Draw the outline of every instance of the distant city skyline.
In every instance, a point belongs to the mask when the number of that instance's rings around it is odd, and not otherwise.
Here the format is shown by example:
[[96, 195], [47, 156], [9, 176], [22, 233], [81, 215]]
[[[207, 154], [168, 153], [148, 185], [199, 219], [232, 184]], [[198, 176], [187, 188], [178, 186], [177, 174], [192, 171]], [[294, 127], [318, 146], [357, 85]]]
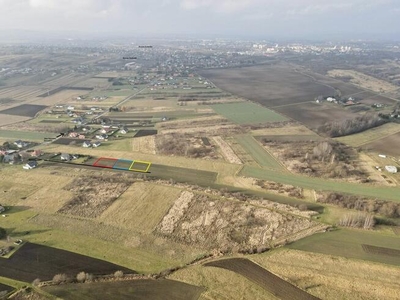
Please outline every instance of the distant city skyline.
[[4, 32], [15, 30], [72, 32], [78, 34], [147, 36], [177, 35], [189, 35], [195, 37], [217, 36], [222, 37], [250, 37], [278, 39], [307, 39], [311, 40], [340, 39], [400, 40], [400, 1], [394, 0], [275, 0], [130, 0], [0, 0], [0, 30]]

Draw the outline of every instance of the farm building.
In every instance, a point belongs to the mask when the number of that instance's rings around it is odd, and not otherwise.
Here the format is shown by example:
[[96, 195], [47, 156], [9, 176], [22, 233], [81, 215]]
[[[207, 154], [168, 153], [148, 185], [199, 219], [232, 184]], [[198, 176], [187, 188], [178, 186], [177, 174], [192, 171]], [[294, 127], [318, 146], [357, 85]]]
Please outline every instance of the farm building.
[[29, 144], [30, 143], [20, 140], [18, 140], [13, 143], [19, 148], [23, 148], [28, 146]]
[[39, 164], [35, 161], [28, 161], [27, 164], [26, 163], [23, 167], [23, 169], [26, 169], [27, 170], [36, 168], [38, 165]]
[[388, 172], [393, 173], [397, 173], [397, 167], [395, 166], [385, 166], [385, 168]]
[[1, 204], [0, 207], [0, 213], [3, 213], [5, 210], [5, 206], [4, 208]]
[[128, 128], [124, 127], [119, 131], [121, 134], [125, 134], [128, 133]]
[[62, 153], [60, 157], [61, 160], [64, 161], [70, 161], [72, 158], [70, 154], [66, 153]]

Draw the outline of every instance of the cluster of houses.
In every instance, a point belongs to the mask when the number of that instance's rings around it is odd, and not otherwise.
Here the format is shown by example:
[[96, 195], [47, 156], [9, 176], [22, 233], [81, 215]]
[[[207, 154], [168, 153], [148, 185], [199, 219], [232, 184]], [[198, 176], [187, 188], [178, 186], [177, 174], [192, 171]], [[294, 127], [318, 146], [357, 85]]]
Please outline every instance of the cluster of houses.
[[[343, 99], [339, 99], [338, 101], [335, 97], [329, 96], [330, 97], [326, 97], [325, 100], [330, 103], [339, 104], [339, 103], [345, 106], [347, 106], [359, 104], [354, 97], [350, 97]], [[319, 96], [316, 100], [316, 103], [320, 103], [322, 100]]]

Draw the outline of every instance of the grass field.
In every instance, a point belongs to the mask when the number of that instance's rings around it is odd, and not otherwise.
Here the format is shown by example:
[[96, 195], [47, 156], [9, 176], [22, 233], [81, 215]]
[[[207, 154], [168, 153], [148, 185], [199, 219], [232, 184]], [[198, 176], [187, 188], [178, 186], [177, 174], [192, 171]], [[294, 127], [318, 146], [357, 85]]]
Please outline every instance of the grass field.
[[376, 141], [394, 134], [400, 132], [400, 124], [394, 123], [388, 123], [381, 126], [373, 128], [363, 132], [355, 134], [342, 137], [336, 138], [336, 140], [354, 147], [357, 147]]
[[98, 299], [98, 300], [121, 299], [144, 300], [150, 299], [159, 300], [163, 299], [184, 300], [198, 300], [204, 288], [191, 285], [181, 282], [163, 279], [158, 280], [143, 280], [95, 283], [75, 284], [51, 286], [44, 288], [45, 291], [65, 300], [76, 300], [74, 299], [87, 300]]
[[333, 255], [329, 255], [289, 249], [285, 247], [258, 255], [252, 255], [249, 258], [275, 274], [315, 296], [325, 300], [335, 300], [339, 299], [354, 300], [377, 299], [389, 299], [394, 300], [400, 298], [400, 291], [398, 281], [400, 271], [399, 267], [355, 259], [351, 259]]
[[390, 200], [400, 202], [400, 187], [375, 187], [366, 185], [349, 183], [345, 182], [333, 181], [287, 173], [284, 173], [272, 170], [256, 168], [249, 166], [245, 166], [240, 173], [241, 176], [250, 177], [278, 182], [292, 185], [309, 189], [332, 191], [358, 195], [386, 200]]
[[279, 170], [286, 170], [283, 166], [272, 154], [268, 153], [266, 149], [259, 144], [255, 138], [250, 135], [240, 135], [235, 137], [235, 139], [246, 151], [254, 160], [260, 167]]
[[271, 122], [280, 122], [288, 120], [281, 115], [274, 112], [264, 107], [258, 105], [251, 102], [238, 102], [240, 103], [216, 104], [210, 106], [215, 112], [223, 116], [229, 120], [235, 123], [240, 124], [255, 124]]
[[44, 138], [55, 137], [56, 133], [46, 133], [31, 131], [25, 131], [5, 130], [0, 130], [0, 137], [6, 139], [14, 140], [21, 139], [29, 141], [43, 141]]
[[341, 229], [336, 231], [322, 233], [318, 233], [295, 242], [287, 246], [292, 249], [345, 257], [350, 258], [360, 259], [400, 266], [400, 256], [395, 256], [380, 254], [376, 254], [368, 252], [363, 249], [363, 245], [367, 244], [372, 246], [389, 248], [393, 249], [400, 250], [400, 237], [395, 235], [388, 235], [381, 232], [345, 229]]
[[162, 219], [179, 195], [181, 191], [176, 188], [158, 185], [152, 183], [136, 182], [98, 218], [105, 224], [108, 224], [136, 231], [142, 232], [151, 233]]

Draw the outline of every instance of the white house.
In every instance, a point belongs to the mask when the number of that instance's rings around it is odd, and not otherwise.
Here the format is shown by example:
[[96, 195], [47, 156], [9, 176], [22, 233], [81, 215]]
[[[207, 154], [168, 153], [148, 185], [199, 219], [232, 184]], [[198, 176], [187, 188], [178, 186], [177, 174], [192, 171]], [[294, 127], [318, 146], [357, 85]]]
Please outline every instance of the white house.
[[23, 167], [23, 169], [26, 169], [27, 170], [36, 168], [38, 165], [36, 161], [28, 161], [27, 164], [26, 163]]
[[128, 133], [128, 128], [124, 127], [119, 131], [121, 134], [125, 134]]
[[91, 146], [91, 145], [90, 141], [84, 141], [82, 146], [86, 148], [92, 147]]
[[385, 169], [390, 173], [397, 173], [397, 167], [395, 166], [385, 166]]
[[99, 147], [101, 144], [101, 142], [97, 141], [95, 143], [94, 142], [92, 146], [95, 148]]

